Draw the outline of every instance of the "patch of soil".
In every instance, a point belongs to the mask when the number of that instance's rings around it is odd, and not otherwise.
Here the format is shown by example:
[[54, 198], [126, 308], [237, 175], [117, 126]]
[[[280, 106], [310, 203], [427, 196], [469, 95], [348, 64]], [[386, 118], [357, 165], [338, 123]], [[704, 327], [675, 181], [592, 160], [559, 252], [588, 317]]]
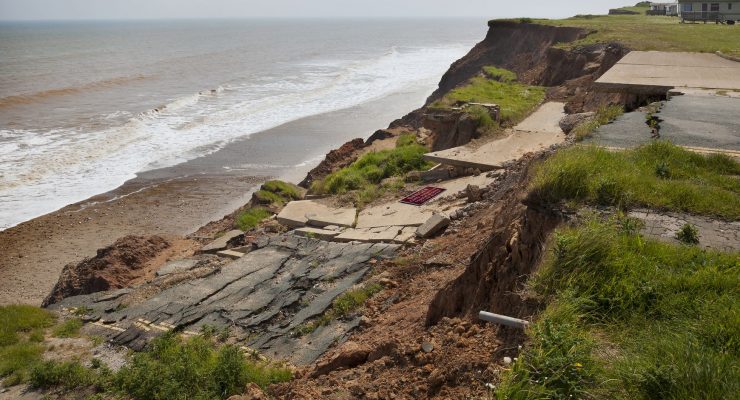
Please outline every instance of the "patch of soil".
[[[348, 399], [352, 398], [381, 399], [476, 398], [490, 395], [488, 385], [497, 383], [502, 369], [506, 367], [503, 356], [516, 357], [523, 336], [520, 331], [480, 322], [474, 314], [465, 312], [473, 307], [457, 297], [457, 290], [467, 290], [466, 294], [472, 298], [486, 297], [486, 290], [500, 290], [519, 282], [520, 270], [505, 268], [493, 278], [507, 283], [494, 288], [487, 285], [465, 285], [471, 270], [477, 269], [480, 256], [499, 240], [507, 241], [511, 220], [526, 218], [522, 211], [528, 208], [521, 203], [526, 192], [528, 168], [534, 157], [530, 154], [508, 168], [487, 191], [483, 199], [475, 204], [470, 215], [454, 222], [443, 235], [406, 249], [401, 256], [392, 261], [382, 262], [375, 267], [375, 279], [387, 288], [367, 303], [359, 329], [343, 344], [323, 356], [315, 365], [302, 370], [294, 381], [271, 387], [272, 394], [279, 398], [305, 399], [322, 398]], [[450, 302], [440, 305], [441, 292], [452, 296]], [[536, 260], [531, 258], [518, 258], [522, 264]], [[500, 267], [495, 263], [487, 273]]]
[[42, 306], [47, 306], [55, 303], [66, 297], [128, 287], [152, 278], [156, 270], [171, 258], [179, 258], [192, 255], [198, 244], [193, 241], [177, 237], [166, 238], [159, 236], [125, 236], [107, 247], [98, 250], [96, 256], [88, 258], [77, 264], [72, 263], [65, 266], [57, 283], [44, 301]]

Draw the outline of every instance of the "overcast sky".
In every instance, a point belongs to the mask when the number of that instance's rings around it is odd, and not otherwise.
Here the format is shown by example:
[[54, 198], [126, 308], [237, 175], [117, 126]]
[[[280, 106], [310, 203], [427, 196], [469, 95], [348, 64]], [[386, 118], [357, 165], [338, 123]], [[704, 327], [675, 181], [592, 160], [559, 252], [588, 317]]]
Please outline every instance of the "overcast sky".
[[358, 0], [0, 0], [0, 19], [7, 20], [148, 19], [216, 18], [285, 17], [289, 18], [310, 17], [336, 18], [341, 17], [471, 17], [483, 19], [521, 16], [559, 18], [586, 13], [606, 13], [609, 8], [625, 5], [626, 0], [590, 0], [584, 1], [528, 0]]

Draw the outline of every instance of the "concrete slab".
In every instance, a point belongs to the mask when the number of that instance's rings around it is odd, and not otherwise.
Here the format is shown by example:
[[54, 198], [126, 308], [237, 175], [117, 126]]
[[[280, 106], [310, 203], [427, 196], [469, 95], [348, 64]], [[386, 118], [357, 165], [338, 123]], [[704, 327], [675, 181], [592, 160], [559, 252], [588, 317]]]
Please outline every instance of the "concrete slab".
[[156, 275], [158, 276], [162, 276], [174, 273], [187, 271], [193, 268], [198, 264], [199, 260], [195, 259], [184, 259], [180, 260], [169, 261], [157, 270]]
[[225, 233], [224, 234], [205, 246], [199, 251], [202, 253], [216, 253], [217, 251], [225, 249], [227, 246], [228, 241], [244, 233], [240, 230], [232, 230]]
[[[355, 241], [371, 243], [395, 243], [397, 238], [404, 233], [404, 227], [398, 226], [391, 226], [387, 227], [366, 228], [360, 229], [349, 229], [334, 238], [339, 242], [355, 242]], [[406, 237], [405, 235], [399, 239], [401, 244], [407, 240], [401, 240]]]
[[504, 163], [521, 158], [524, 154], [544, 149], [554, 144], [562, 143], [566, 136], [562, 133], [542, 132], [530, 132], [516, 131], [507, 137], [487, 143], [477, 148], [466, 145], [442, 151], [425, 154], [424, 158], [430, 161], [467, 168], [476, 168], [485, 171], [502, 168]]
[[560, 120], [567, 115], [564, 110], [565, 104], [557, 102], [547, 102], [542, 105], [533, 113], [518, 125], [514, 127], [514, 131], [531, 132], [546, 132], [556, 134], [563, 133], [559, 125]]
[[[667, 101], [656, 115], [663, 120], [661, 123], [660, 138], [693, 150], [710, 153], [714, 150], [725, 153], [740, 152], [740, 99], [721, 96], [692, 96], [686, 95], [673, 97]], [[632, 112], [622, 116], [613, 123], [600, 127], [588, 141], [604, 146], [618, 148], [630, 148], [652, 141], [650, 129], [645, 123], [645, 112]]]
[[294, 234], [305, 237], [309, 237], [323, 240], [330, 241], [335, 237], [341, 233], [340, 231], [328, 230], [310, 227], [305, 227], [303, 228], [299, 228], [293, 231]]
[[411, 243], [415, 242], [416, 232], [417, 228], [413, 227], [403, 227], [400, 232], [393, 240], [393, 242], [398, 244]]
[[608, 91], [630, 91], [636, 93], [662, 93], [671, 88], [692, 88], [740, 90], [740, 63], [720, 57], [714, 54], [648, 51], [633, 51], [628, 54], [594, 83], [597, 89]]
[[349, 227], [354, 224], [356, 213], [356, 209], [352, 208], [340, 208], [338, 209], [329, 207], [312, 200], [304, 200], [289, 202], [278, 215], [277, 218], [278, 222], [289, 227], [296, 228], [303, 227], [310, 223], [315, 226], [320, 227], [332, 225]]
[[445, 228], [450, 224], [450, 219], [447, 217], [439, 214], [435, 214], [428, 219], [425, 223], [417, 228], [416, 235], [421, 238], [428, 238], [434, 236], [436, 233]]
[[232, 250], [221, 250], [223, 251], [218, 251], [216, 254], [221, 257], [228, 258], [234, 260], [238, 259], [244, 256], [246, 254], [244, 253]]

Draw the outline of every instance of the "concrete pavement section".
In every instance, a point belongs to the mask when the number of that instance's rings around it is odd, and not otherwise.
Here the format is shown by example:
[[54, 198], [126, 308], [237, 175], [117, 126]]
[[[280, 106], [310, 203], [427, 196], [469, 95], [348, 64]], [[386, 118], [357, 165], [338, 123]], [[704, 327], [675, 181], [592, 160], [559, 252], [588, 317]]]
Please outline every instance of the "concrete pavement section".
[[633, 51], [628, 54], [596, 81], [594, 87], [600, 90], [609, 91], [623, 91], [648, 94], [661, 94], [672, 88], [694, 88], [736, 90], [740, 90], [740, 63], [723, 58], [714, 54], [700, 53], [666, 52], [652, 51]]
[[477, 168], [483, 171], [501, 168], [506, 162], [518, 159], [527, 153], [541, 150], [564, 141], [565, 136], [559, 126], [559, 122], [565, 114], [563, 103], [551, 102], [543, 104], [540, 108], [521, 123], [515, 127], [514, 132], [502, 139], [495, 140], [477, 147], [466, 145], [445, 150], [426, 154], [424, 159], [442, 164], [470, 168]]
[[289, 202], [278, 215], [277, 220], [282, 224], [293, 228], [297, 228], [309, 225], [320, 227], [325, 227], [331, 225], [347, 227], [353, 226], [356, 215], [356, 208], [335, 208], [329, 207], [312, 200], [302, 200]]
[[[699, 152], [723, 152], [732, 155], [740, 150], [740, 99], [722, 96], [684, 96], [671, 97], [655, 115], [660, 118], [660, 138]], [[613, 123], [600, 127], [588, 141], [607, 147], [626, 148], [634, 147], [651, 141], [651, 130], [646, 124], [646, 114], [642, 112], [632, 112], [622, 116]]]

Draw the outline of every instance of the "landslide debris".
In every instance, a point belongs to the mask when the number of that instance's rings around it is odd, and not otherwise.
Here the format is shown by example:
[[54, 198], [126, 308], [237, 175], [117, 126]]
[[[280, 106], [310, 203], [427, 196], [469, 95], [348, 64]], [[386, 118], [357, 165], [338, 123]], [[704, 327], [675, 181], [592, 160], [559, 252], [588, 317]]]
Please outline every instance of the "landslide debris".
[[98, 250], [94, 257], [87, 258], [78, 264], [73, 263], [66, 265], [60, 275], [59, 280], [43, 303], [44, 307], [58, 302], [67, 297], [78, 295], [123, 288], [143, 278], [153, 274], [157, 267], [165, 262], [167, 257], [176, 253], [186, 253], [192, 250], [194, 243], [187, 240], [176, 238], [166, 238], [159, 236], [135, 236], [131, 235], [119, 239], [111, 245]]

